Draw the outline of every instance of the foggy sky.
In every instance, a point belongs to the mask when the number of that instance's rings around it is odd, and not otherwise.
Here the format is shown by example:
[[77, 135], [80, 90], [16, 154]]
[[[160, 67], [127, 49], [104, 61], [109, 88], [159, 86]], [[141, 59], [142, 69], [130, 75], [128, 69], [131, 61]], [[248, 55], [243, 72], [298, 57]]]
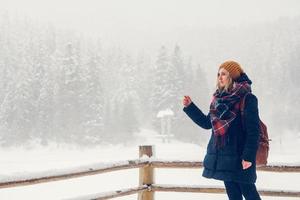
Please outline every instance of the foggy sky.
[[[4, 10], [16, 16], [22, 17], [27, 16], [42, 23], [49, 22], [58, 28], [69, 29], [75, 32], [101, 39], [103, 46], [112, 46], [119, 47], [132, 54], [140, 53], [155, 54], [160, 46], [164, 45], [171, 48], [176, 44], [180, 45], [185, 49], [187, 54], [197, 58], [198, 56], [197, 42], [192, 42], [193, 38], [187, 33], [188, 31], [196, 33], [207, 27], [212, 28], [229, 27], [233, 26], [238, 27], [242, 25], [250, 26], [253, 23], [263, 23], [276, 20], [282, 17], [295, 17], [300, 16], [300, 1], [296, 0], [246, 0], [211, 0], [207, 1], [195, 0], [50, 0], [29, 0], [25, 1], [17, 0], [0, 0], [1, 4], [0, 12]], [[190, 46], [191, 43], [196, 45]]]
[[194, 0], [115, 0], [31, 0], [24, 1], [17, 0], [1, 0], [1, 9], [21, 15], [25, 14], [41, 21], [50, 21], [63, 27], [73, 28], [91, 34], [102, 35], [102, 37], [111, 37], [111, 33], [114, 33], [113, 37], [120, 40], [127, 39], [131, 32], [141, 32], [141, 36], [154, 34], [155, 35], [165, 31], [176, 30], [177, 28], [209, 26], [228, 25], [238, 25], [242, 23], [260, 22], [272, 20], [280, 17], [287, 16], [292, 17], [300, 15], [300, 1], [296, 0], [251, 0], [247, 1], [243, 0], [212, 0], [208, 1]]

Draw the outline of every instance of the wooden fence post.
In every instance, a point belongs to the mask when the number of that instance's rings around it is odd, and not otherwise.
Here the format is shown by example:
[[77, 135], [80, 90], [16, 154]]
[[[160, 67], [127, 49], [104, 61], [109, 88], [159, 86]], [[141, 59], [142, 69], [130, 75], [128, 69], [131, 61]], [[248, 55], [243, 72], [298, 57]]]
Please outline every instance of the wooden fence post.
[[[139, 170], [139, 184], [140, 186], [145, 185], [152, 185], [154, 182], [154, 169], [152, 166], [146, 165], [148, 166], [142, 167]], [[139, 156], [140, 158], [144, 156], [145, 155], [149, 157], [152, 157], [153, 155], [153, 151], [152, 146], [139, 146]], [[154, 200], [154, 192], [152, 191], [145, 191], [138, 194], [138, 200]]]

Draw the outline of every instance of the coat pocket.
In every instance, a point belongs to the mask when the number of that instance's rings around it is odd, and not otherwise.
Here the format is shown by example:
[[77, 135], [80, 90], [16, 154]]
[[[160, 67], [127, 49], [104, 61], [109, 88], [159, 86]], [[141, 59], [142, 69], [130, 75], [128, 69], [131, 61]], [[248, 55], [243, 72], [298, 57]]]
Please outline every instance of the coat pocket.
[[223, 156], [219, 156], [217, 160], [217, 165], [216, 169], [218, 170], [231, 171], [235, 171], [237, 170], [238, 162], [237, 164], [238, 160], [238, 156], [232, 155], [233, 156], [227, 155], [221, 155]]
[[214, 154], [206, 154], [203, 162], [203, 166], [208, 169], [213, 170], [215, 169], [216, 159], [216, 155]]

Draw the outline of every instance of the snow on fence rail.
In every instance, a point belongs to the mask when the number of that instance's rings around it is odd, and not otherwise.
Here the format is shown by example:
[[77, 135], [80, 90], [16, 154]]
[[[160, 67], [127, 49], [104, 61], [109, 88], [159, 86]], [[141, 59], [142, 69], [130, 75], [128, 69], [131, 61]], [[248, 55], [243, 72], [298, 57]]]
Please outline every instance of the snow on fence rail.
[[64, 199], [67, 200], [104, 200], [113, 198], [118, 197], [125, 196], [129, 195], [143, 192], [148, 191], [150, 191], [150, 187], [146, 185], [142, 186], [140, 186], [135, 188], [125, 189], [114, 191], [113, 192], [99, 193], [90, 195], [82, 196], [70, 199]]
[[0, 189], [2, 188], [15, 187], [20, 186], [37, 184], [47, 182], [63, 180], [80, 177], [99, 174], [104, 173], [121, 170], [142, 167], [149, 164], [149, 160], [138, 159], [136, 160], [132, 160], [112, 163], [104, 164], [102, 163], [79, 167], [52, 171], [47, 171], [35, 173], [31, 173], [27, 175], [23, 176], [10, 176], [4, 177], [6, 176], [0, 178]]
[[[135, 188], [124, 189], [116, 191], [79, 197], [72, 200], [88, 200], [92, 199], [99, 200], [108, 199], [138, 193], [138, 200], [154, 200], [154, 192], [164, 191], [173, 192], [187, 192], [210, 193], [225, 193], [224, 187], [213, 186], [215, 187], [207, 186], [184, 186], [166, 185], [154, 184], [154, 168], [199, 168], [203, 167], [203, 163], [198, 161], [176, 161], [153, 159], [152, 154], [153, 156], [152, 146], [140, 146], [139, 149], [140, 159], [103, 164], [103, 163], [94, 164], [75, 168], [71, 168], [60, 170], [32, 173], [26, 176], [4, 177], [0, 177], [0, 189], [3, 188], [37, 184], [47, 182], [63, 180], [80, 177], [126, 169], [139, 168], [139, 186]], [[257, 167], [257, 170], [261, 171], [280, 172], [300, 172], [300, 166], [296, 166], [280, 164], [273, 164], [271, 165]], [[268, 190], [259, 190], [259, 194], [266, 196], [300, 197], [300, 191]]]

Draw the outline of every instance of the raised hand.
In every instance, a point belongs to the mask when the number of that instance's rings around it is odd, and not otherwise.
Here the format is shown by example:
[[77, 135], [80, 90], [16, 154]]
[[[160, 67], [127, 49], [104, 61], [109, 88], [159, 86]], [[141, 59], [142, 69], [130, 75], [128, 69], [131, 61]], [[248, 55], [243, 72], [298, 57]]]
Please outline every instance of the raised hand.
[[183, 103], [184, 106], [186, 107], [190, 105], [192, 101], [190, 97], [188, 96], [184, 96]]

